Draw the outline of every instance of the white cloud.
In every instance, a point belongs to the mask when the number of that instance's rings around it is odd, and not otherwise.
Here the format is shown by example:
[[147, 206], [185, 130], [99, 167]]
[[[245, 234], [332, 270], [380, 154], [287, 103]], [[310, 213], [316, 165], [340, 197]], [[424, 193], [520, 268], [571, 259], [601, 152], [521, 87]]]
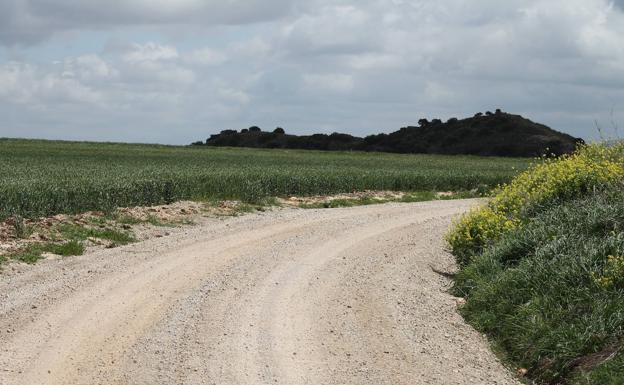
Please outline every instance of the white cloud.
[[209, 48], [201, 48], [184, 55], [184, 60], [189, 63], [207, 66], [214, 66], [223, 64], [228, 60], [227, 55], [220, 51]]
[[64, 77], [76, 77], [84, 81], [96, 81], [100, 80], [107, 81], [113, 80], [119, 76], [119, 72], [96, 54], [88, 54], [86, 55], [82, 55], [75, 58], [68, 58], [63, 62], [64, 67], [62, 75]]
[[31, 44], [44, 40], [57, 33], [61, 33], [65, 31], [110, 29], [122, 27], [147, 26], [168, 26], [172, 25], [208, 27], [218, 25], [243, 25], [279, 19], [290, 14], [294, 0], [226, 0], [113, 0], [103, 1], [99, 0], [87, 1], [65, 0], [7, 0], [0, 2], [0, 44]]
[[424, 95], [430, 100], [435, 102], [446, 103], [454, 99], [455, 94], [454, 94], [453, 90], [443, 84], [431, 81], [427, 81], [425, 84]]
[[232, 102], [240, 104], [248, 104], [251, 99], [249, 95], [245, 92], [240, 90], [229, 88], [220, 88], [217, 92], [221, 99], [226, 102]]
[[[113, 138], [107, 128], [129, 125], [145, 128], [146, 140], [184, 142], [207, 136], [210, 132], [255, 124], [270, 126], [283, 125], [291, 132], [312, 132], [319, 128], [363, 134], [392, 130], [423, 118], [459, 117], [498, 107], [527, 116], [576, 135], [589, 135], [593, 118], [605, 117], [624, 97], [624, 16], [623, 1], [593, 0], [419, 0], [304, 0], [217, 0], [146, 1], [9, 0], [0, 3], [0, 47], [0, 57], [7, 58], [0, 65], [0, 114], [16, 116], [10, 125], [31, 128], [33, 136], [54, 122], [59, 122], [59, 132], [77, 132], [87, 124], [104, 129], [89, 131], [92, 139], [125, 139], [129, 133], [120, 129]], [[187, 137], [171, 134], [177, 129], [190, 129]], [[103, 51], [98, 47], [108, 40]]]
[[25, 104], [37, 108], [47, 108], [54, 105], [66, 103], [83, 104], [96, 104], [102, 102], [102, 95], [97, 91], [82, 83], [66, 72], [54, 72], [46, 73], [29, 64], [12, 62], [0, 67], [0, 97], [10, 103]]
[[368, 52], [378, 45], [378, 32], [373, 27], [377, 21], [367, 12], [366, 7], [359, 7], [355, 5], [324, 5], [316, 13], [304, 14], [293, 22], [283, 27], [283, 32], [285, 43], [293, 55], [308, 54], [336, 54]]
[[150, 91], [154, 90], [173, 91], [177, 92], [192, 85], [196, 80], [196, 75], [193, 69], [186, 66], [176, 47], [169, 45], [164, 45], [152, 42], [142, 44], [134, 43], [122, 48], [117, 63], [123, 82], [133, 86], [133, 88], [141, 86]]
[[254, 37], [254, 38], [246, 40], [232, 44], [229, 50], [232, 54], [241, 57], [247, 57], [256, 59], [261, 58], [271, 53], [272, 47], [266, 40], [260, 37]]
[[35, 76], [33, 67], [29, 65], [12, 62], [0, 67], [0, 97], [4, 99], [5, 102], [26, 103], [31, 99], [33, 90], [32, 89], [33, 80]]
[[351, 91], [354, 86], [354, 80], [352, 76], [353, 75], [329, 73], [327, 74], [305, 74], [303, 77], [305, 84], [305, 86], [313, 89], [330, 91], [334, 92], [343, 93]]
[[179, 56], [176, 48], [168, 45], [161, 45], [153, 42], [149, 42], [143, 45], [139, 44], [132, 44], [131, 48], [122, 56], [123, 60], [132, 63], [150, 62], [162, 60], [169, 60], [178, 58]]
[[389, 53], [367, 53], [359, 55], [350, 55], [347, 60], [350, 67], [357, 70], [391, 70], [401, 68], [405, 66], [405, 60], [401, 55]]

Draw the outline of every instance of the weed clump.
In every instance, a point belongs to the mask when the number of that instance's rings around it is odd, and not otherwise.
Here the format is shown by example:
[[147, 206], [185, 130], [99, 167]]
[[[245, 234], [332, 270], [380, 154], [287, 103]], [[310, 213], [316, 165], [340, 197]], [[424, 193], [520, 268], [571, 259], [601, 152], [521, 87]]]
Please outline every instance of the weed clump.
[[82, 255], [85, 250], [84, 243], [75, 240], [71, 240], [63, 243], [55, 243], [51, 242], [42, 244], [32, 244], [22, 249], [8, 255], [9, 258], [26, 263], [32, 264], [41, 259], [44, 253], [50, 253], [62, 256], [73, 256]]
[[14, 232], [15, 237], [18, 239], [24, 239], [28, 237], [32, 234], [32, 229], [28, 226], [27, 226], [23, 217], [19, 215], [13, 215], [10, 219]]
[[113, 245], [125, 245], [136, 241], [135, 237], [130, 233], [112, 228], [103, 228], [105, 229], [87, 227], [73, 224], [65, 224], [58, 227], [59, 233], [65, 238], [74, 241], [84, 241], [93, 238], [101, 239], [111, 241]]

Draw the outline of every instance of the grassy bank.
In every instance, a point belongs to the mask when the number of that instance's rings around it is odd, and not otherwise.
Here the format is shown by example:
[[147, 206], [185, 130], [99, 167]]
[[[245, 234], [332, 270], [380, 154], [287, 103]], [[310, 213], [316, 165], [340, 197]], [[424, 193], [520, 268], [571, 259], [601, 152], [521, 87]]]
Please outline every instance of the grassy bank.
[[507, 181], [519, 170], [526, 168], [528, 160], [522, 159], [443, 156], [276, 150], [228, 149], [197, 148], [154, 145], [67, 142], [1, 139], [0, 147], [0, 219], [16, 214], [28, 218], [64, 213], [75, 213], [90, 210], [109, 211], [117, 207], [146, 206], [167, 203], [179, 200], [237, 199], [247, 202], [256, 202], [271, 196], [316, 195], [368, 190], [421, 191], [458, 191], [479, 188], [486, 189]]
[[593, 146], [581, 150], [577, 155], [540, 165], [519, 176], [508, 186], [500, 190], [488, 205], [468, 215], [456, 224], [448, 238], [462, 268], [455, 279], [454, 292], [468, 299], [461, 312], [474, 327], [488, 335], [509, 364], [538, 384], [624, 384], [624, 358], [621, 351], [624, 343], [624, 144], [613, 147]]

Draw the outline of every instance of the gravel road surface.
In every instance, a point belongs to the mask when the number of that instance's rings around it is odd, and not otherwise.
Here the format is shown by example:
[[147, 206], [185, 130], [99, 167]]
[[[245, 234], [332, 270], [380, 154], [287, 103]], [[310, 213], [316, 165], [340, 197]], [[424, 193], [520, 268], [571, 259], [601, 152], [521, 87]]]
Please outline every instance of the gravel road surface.
[[286, 209], [223, 219], [208, 219], [195, 226], [172, 229], [170, 235], [114, 249], [96, 251], [83, 256], [44, 261], [32, 267], [8, 266], [0, 275], [0, 384], [108, 384], [312, 384], [517, 384], [491, 352], [485, 339], [464, 322], [457, 312], [457, 299], [448, 294], [449, 280], [430, 269], [453, 270], [453, 259], [444, 249], [443, 235], [454, 217], [479, 203], [475, 199], [404, 204], [390, 204], [323, 210]]

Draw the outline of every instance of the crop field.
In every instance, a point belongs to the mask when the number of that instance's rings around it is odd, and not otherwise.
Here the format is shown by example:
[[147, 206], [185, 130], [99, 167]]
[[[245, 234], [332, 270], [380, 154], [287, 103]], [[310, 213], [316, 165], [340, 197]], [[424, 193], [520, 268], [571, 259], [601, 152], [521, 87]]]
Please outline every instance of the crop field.
[[474, 189], [486, 190], [511, 179], [518, 171], [526, 168], [531, 160], [525, 159], [371, 153], [247, 149], [237, 148], [198, 148], [177, 146], [0, 139], [0, 219], [15, 215], [31, 218], [62, 213], [76, 213], [91, 210], [111, 210], [117, 207], [153, 205], [188, 199], [201, 200], [235, 199], [250, 202], [258, 202], [269, 197], [279, 196], [329, 194], [366, 190], [421, 191], [464, 191]]

